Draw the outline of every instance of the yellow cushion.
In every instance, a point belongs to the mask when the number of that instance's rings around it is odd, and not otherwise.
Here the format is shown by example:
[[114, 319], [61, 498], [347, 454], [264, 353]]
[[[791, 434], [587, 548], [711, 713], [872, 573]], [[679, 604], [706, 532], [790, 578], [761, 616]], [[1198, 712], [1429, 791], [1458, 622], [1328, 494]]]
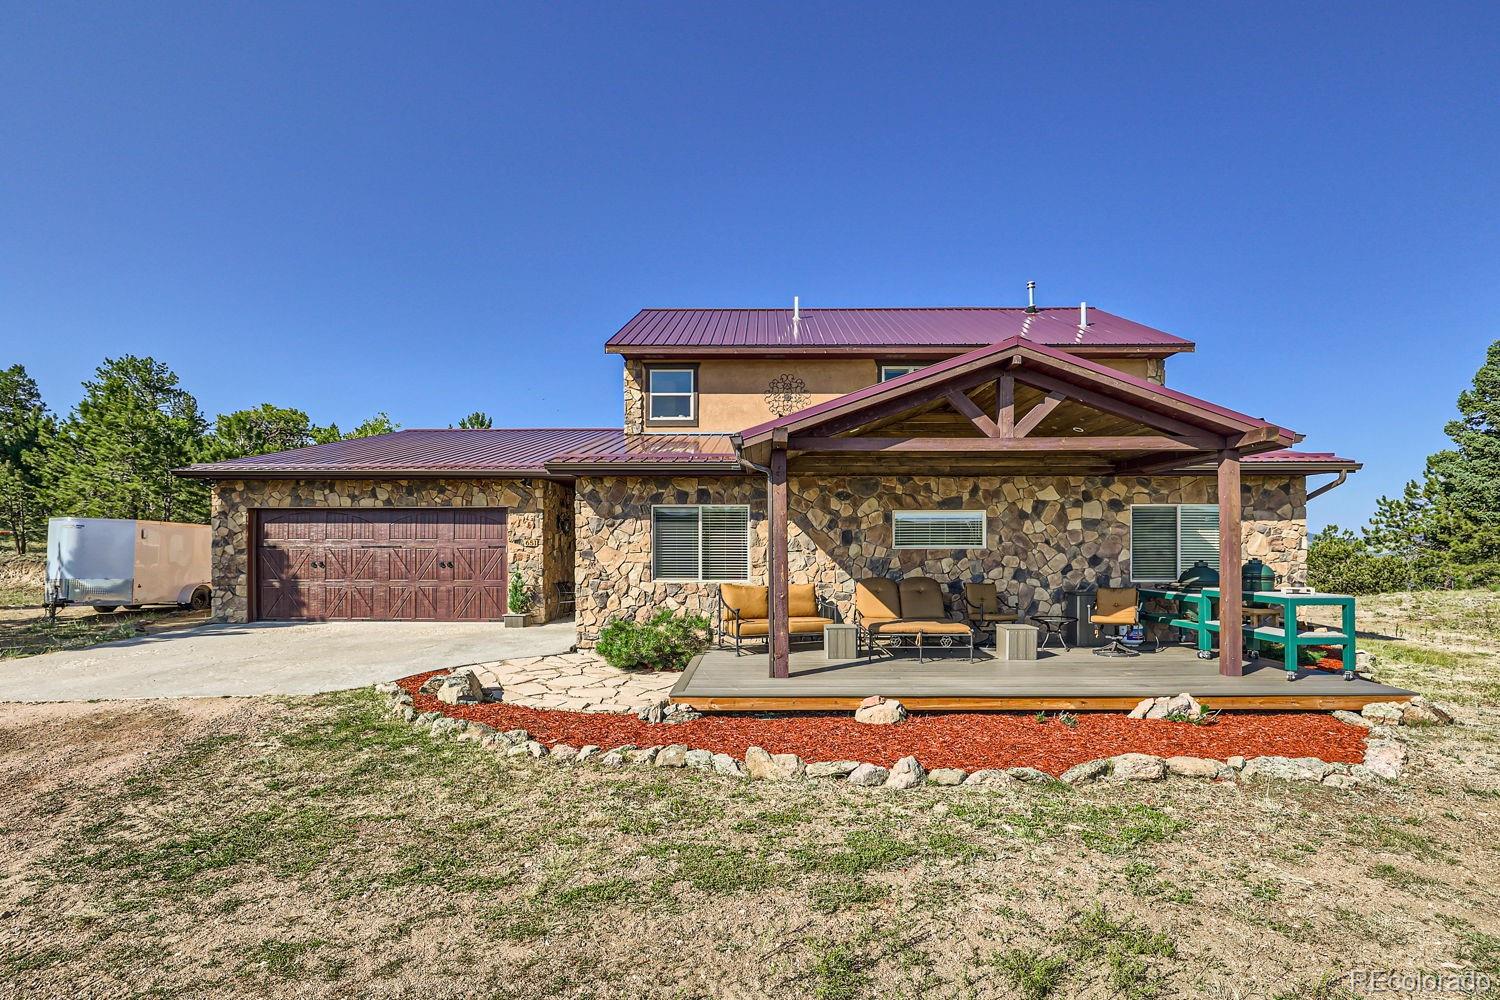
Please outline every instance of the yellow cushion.
[[1109, 614], [1101, 614], [1097, 613], [1090, 616], [1090, 622], [1103, 625], [1133, 625], [1138, 623], [1138, 617], [1136, 608], [1132, 606]]
[[793, 584], [788, 587], [789, 617], [816, 617], [818, 613], [814, 584]]
[[[725, 624], [725, 634], [732, 636], [737, 635], [742, 638], [769, 636], [769, 620], [758, 620], [730, 621]], [[799, 616], [789, 618], [789, 634], [800, 635], [820, 633], [825, 625], [832, 624], [832, 619], [813, 616]]]
[[862, 620], [868, 621], [900, 618], [901, 612], [898, 584], [891, 580], [882, 578], [869, 578], [858, 582], [855, 591], [855, 606]]
[[911, 577], [901, 581], [899, 587], [902, 617], [913, 619], [946, 619], [947, 613], [942, 591], [936, 581], [925, 577]]
[[879, 623], [870, 627], [871, 632], [881, 634], [895, 634], [908, 635], [921, 633], [928, 635], [969, 635], [971, 630], [967, 624], [950, 620], [910, 619], [897, 619], [892, 621]]
[[741, 619], [768, 619], [768, 588], [764, 586], [735, 584], [720, 584], [720, 594], [725, 610], [724, 617], [726, 621], [732, 620], [729, 610], [737, 611]]

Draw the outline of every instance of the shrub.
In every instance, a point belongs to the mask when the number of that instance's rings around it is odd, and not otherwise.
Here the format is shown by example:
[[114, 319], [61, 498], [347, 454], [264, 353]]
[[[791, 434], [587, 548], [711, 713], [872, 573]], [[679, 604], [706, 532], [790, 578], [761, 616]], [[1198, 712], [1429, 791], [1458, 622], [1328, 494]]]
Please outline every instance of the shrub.
[[620, 669], [682, 670], [692, 658], [707, 647], [709, 639], [709, 620], [700, 614], [678, 617], [664, 611], [643, 622], [626, 619], [613, 620], [601, 630], [595, 650], [611, 665]]
[[1308, 556], [1309, 582], [1318, 591], [1356, 595], [1383, 593], [1408, 589], [1412, 582], [1413, 568], [1400, 556], [1377, 553], [1360, 537], [1331, 525], [1312, 538]]
[[520, 570], [516, 569], [511, 574], [508, 591], [508, 604], [510, 612], [514, 614], [525, 614], [531, 610], [533, 603], [532, 593], [526, 584]]

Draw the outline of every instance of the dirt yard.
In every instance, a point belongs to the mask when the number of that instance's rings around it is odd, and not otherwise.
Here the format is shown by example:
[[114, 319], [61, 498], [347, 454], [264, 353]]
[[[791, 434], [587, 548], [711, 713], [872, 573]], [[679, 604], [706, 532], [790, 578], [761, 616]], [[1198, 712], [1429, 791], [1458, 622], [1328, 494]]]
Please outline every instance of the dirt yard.
[[366, 692], [298, 699], [0, 707], [0, 777], [8, 789], [0, 873], [0, 996], [34, 997], [257, 996], [336, 997], [909, 997], [1344, 998], [1370, 995], [1347, 984], [1351, 969], [1484, 973], [1500, 981], [1500, 657], [1482, 623], [1500, 610], [1496, 594], [1364, 601], [1385, 679], [1460, 705], [1461, 726], [1410, 731], [1411, 770], [1400, 785], [1354, 792], [1293, 785], [1218, 786], [1180, 779], [1157, 785], [884, 792], [820, 783], [753, 785], [686, 772], [619, 770], [516, 761], [467, 743], [440, 742], [384, 716], [382, 700]]

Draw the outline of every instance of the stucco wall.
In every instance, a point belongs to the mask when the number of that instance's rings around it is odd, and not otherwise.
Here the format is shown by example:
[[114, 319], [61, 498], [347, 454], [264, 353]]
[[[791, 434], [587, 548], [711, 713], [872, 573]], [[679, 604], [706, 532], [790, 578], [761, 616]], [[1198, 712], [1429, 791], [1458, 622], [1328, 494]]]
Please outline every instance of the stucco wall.
[[546, 620], [557, 615], [556, 582], [573, 578], [572, 487], [543, 479], [482, 479], [418, 480], [276, 480], [222, 481], [214, 484], [212, 500], [214, 616], [221, 621], [246, 622], [249, 611], [248, 566], [252, 540], [247, 536], [248, 510], [254, 508], [363, 507], [507, 507], [507, 572], [516, 568], [538, 593], [539, 610]]
[[[774, 413], [766, 398], [774, 382], [783, 375], [802, 382], [797, 408], [810, 406], [876, 383], [880, 363], [870, 358], [834, 359], [710, 359], [688, 362], [698, 367], [698, 419], [694, 425], [647, 426], [645, 419], [645, 371], [647, 363], [637, 359], [624, 360], [624, 428], [629, 433], [715, 432], [730, 433], [739, 431], [783, 414]], [[1098, 358], [1101, 364], [1163, 384], [1165, 380], [1164, 358]]]
[[[795, 582], [812, 582], [848, 616], [856, 578], [926, 575], [946, 583], [992, 579], [1024, 613], [1061, 612], [1062, 592], [1079, 584], [1110, 585], [1129, 581], [1129, 505], [1136, 503], [1216, 503], [1214, 481], [1204, 477], [1132, 478], [1034, 477], [1028, 478], [852, 477], [844, 478], [794, 478], [790, 485], [789, 566]], [[576, 487], [578, 621], [581, 641], [589, 645], [601, 627], [615, 617], [644, 618], [659, 610], [713, 612], [715, 584], [654, 582], [651, 575], [650, 507], [664, 503], [747, 503], [751, 509], [751, 580], [766, 582], [766, 483], [758, 477], [664, 479], [624, 477], [579, 478]], [[1243, 486], [1245, 558], [1257, 556], [1296, 582], [1306, 581], [1305, 480], [1247, 477]], [[891, 509], [986, 509], [990, 543], [985, 550], [896, 550], [891, 547]]]

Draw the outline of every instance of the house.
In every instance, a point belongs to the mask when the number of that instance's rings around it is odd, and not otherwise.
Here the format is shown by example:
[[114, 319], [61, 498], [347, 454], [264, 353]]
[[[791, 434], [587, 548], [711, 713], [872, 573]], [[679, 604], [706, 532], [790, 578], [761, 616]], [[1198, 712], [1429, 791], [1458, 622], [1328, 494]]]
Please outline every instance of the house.
[[[623, 360], [622, 427], [577, 429], [415, 430], [191, 467], [179, 474], [213, 480], [214, 612], [221, 619], [346, 618], [491, 619], [504, 613], [507, 576], [517, 569], [538, 596], [541, 617], [555, 617], [571, 589], [583, 646], [612, 618], [645, 616], [662, 609], [713, 613], [718, 581], [808, 582], [849, 615], [857, 578], [928, 576], [956, 590], [964, 580], [992, 580], [1024, 614], [1057, 612], [1075, 586], [1171, 581], [1200, 558], [1234, 567], [1255, 556], [1295, 584], [1306, 579], [1308, 500], [1361, 467], [1332, 453], [1291, 450], [1301, 437], [1285, 427], [1188, 394], [1174, 386], [1168, 365], [1194, 343], [1100, 309], [1026, 308], [646, 309], [637, 314], [604, 345]], [[1238, 603], [1238, 572], [1226, 575], [1223, 601]], [[1226, 660], [1239, 664], [1238, 634], [1225, 636]], [[1321, 473], [1339, 478], [1310, 494], [1307, 479]], [[786, 650], [773, 647], [774, 671], [785, 672]], [[1231, 488], [1239, 503], [1218, 503]]]

